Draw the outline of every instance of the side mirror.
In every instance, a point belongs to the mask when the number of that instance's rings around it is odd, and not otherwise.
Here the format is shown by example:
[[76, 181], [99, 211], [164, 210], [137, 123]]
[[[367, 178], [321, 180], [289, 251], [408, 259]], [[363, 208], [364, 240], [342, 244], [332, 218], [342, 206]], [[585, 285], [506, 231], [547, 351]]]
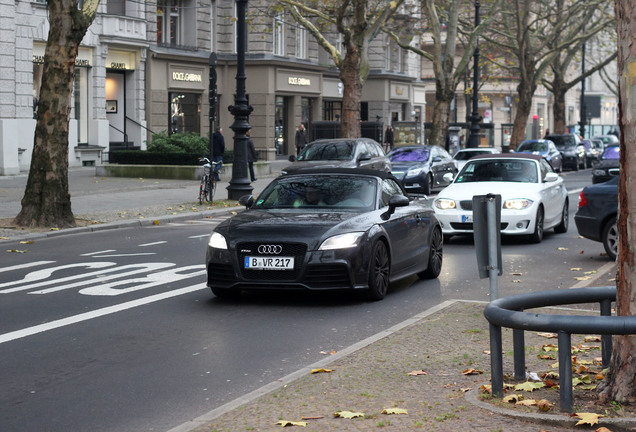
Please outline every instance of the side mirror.
[[295, 162], [296, 160], [296, 156], [292, 154], [292, 155], [289, 156], [288, 160], [291, 162]]
[[451, 183], [454, 179], [455, 178], [454, 174], [449, 172], [450, 173], [445, 173], [443, 176], [443, 180], [448, 183]]
[[556, 181], [559, 177], [558, 173], [550, 172], [546, 174], [546, 175], [544, 178], [544, 182], [552, 182]]
[[394, 195], [389, 198], [388, 206], [389, 206], [388, 210], [382, 215], [382, 219], [387, 220], [394, 212], [397, 207], [404, 207], [409, 205], [410, 201], [408, 197], [403, 195]]
[[251, 195], [244, 195], [239, 198], [238, 202], [241, 206], [245, 206], [248, 210], [249, 209], [253, 206], [254, 202], [254, 197]]
[[369, 153], [365, 152], [360, 155], [357, 160], [358, 160], [358, 162], [362, 161], [371, 160], [371, 157]]
[[441, 162], [442, 160], [442, 158], [438, 156], [434, 157], [433, 156], [432, 161], [433, 163], [437, 162]]

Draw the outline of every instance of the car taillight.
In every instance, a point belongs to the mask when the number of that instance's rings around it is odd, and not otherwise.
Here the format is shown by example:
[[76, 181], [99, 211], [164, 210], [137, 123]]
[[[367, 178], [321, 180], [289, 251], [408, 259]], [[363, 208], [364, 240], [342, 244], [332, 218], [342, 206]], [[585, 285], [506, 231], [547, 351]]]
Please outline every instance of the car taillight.
[[585, 196], [582, 190], [579, 197], [578, 207], [580, 208], [583, 207], [587, 205], [587, 201]]

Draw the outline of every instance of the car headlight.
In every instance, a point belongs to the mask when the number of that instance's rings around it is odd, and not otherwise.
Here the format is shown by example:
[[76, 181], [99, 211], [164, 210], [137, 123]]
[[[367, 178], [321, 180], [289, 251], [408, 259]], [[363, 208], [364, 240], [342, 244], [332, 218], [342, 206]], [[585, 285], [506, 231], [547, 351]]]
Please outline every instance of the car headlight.
[[504, 201], [503, 206], [504, 209], [519, 210], [524, 209], [531, 206], [533, 202], [532, 200], [524, 199], [510, 199]]
[[421, 168], [415, 168], [409, 169], [406, 175], [408, 177], [418, 176], [424, 172], [427, 169], [419, 167]]
[[224, 236], [214, 231], [210, 237], [208, 244], [209, 247], [219, 249], [223, 249], [227, 250], [227, 244], [226, 240]]
[[442, 210], [446, 210], [455, 209], [457, 206], [455, 201], [450, 199], [438, 198], [440, 199], [435, 200], [434, 204], [438, 209]]
[[601, 169], [596, 169], [594, 170], [593, 171], [593, 176], [605, 176], [607, 174], [605, 170]]
[[358, 246], [359, 239], [363, 236], [364, 232], [354, 232], [334, 236], [327, 239], [320, 245], [319, 250], [329, 250], [350, 248]]

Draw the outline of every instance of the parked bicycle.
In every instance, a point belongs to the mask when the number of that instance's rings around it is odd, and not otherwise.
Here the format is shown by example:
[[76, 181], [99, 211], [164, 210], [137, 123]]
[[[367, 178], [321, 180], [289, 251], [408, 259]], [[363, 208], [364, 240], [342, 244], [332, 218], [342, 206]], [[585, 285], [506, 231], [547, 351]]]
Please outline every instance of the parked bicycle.
[[213, 167], [219, 164], [216, 162], [212, 162], [207, 158], [203, 157], [199, 159], [200, 162], [204, 162], [203, 169], [203, 175], [201, 179], [200, 189], [199, 194], [199, 203], [203, 205], [203, 201], [212, 202], [213, 200], [216, 189], [217, 180], [213, 171]]

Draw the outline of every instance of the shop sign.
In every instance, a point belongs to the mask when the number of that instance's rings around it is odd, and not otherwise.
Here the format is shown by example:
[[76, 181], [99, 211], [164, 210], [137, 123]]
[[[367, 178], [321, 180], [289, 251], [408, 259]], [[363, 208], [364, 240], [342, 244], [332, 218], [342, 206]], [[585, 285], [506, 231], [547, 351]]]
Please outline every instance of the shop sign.
[[135, 53], [131, 52], [119, 51], [113, 50], [109, 50], [106, 60], [106, 66], [108, 69], [121, 70], [134, 70], [135, 58]]
[[[75, 61], [75, 67], [90, 67], [91, 65], [90, 58], [91, 60], [91, 49], [85, 48], [80, 47], [78, 54]], [[34, 44], [32, 52], [32, 62], [35, 64], [44, 64], [45, 44]]]
[[168, 75], [169, 87], [173, 88], [190, 89], [197, 89], [204, 90], [207, 84], [207, 79], [203, 69], [201, 68], [193, 67], [186, 64], [182, 64], [178, 65], [168, 65]]
[[299, 93], [320, 93], [322, 90], [322, 75], [301, 71], [295, 71], [278, 69], [276, 72], [276, 90]]
[[391, 86], [391, 98], [393, 99], [408, 100], [409, 98], [409, 86], [406, 84], [400, 84], [392, 83]]
[[179, 72], [173, 71], [172, 74], [172, 78], [174, 81], [197, 82], [202, 82], [202, 77], [201, 73], [195, 73]]

